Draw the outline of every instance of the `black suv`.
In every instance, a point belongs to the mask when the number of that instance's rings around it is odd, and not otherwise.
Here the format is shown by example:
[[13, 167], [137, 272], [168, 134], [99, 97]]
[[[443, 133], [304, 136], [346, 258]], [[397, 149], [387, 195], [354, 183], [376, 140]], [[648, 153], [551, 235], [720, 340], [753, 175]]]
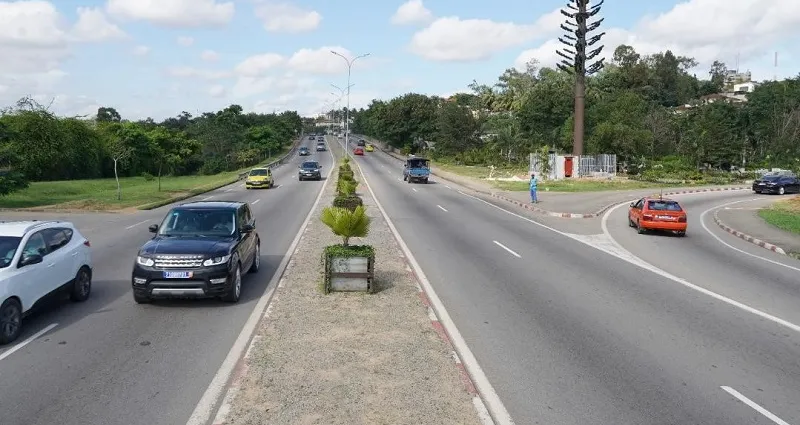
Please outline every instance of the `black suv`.
[[135, 260], [132, 275], [133, 296], [137, 303], [147, 303], [156, 298], [208, 298], [219, 297], [234, 304], [240, 300], [243, 271], [258, 272], [260, 265], [260, 240], [249, 204], [242, 202], [211, 201], [186, 203], [171, 209], [160, 225], [150, 225], [149, 231], [157, 234], [141, 247]]
[[298, 181], [301, 181], [309, 179], [314, 180], [321, 180], [321, 170], [322, 166], [318, 162], [314, 161], [307, 161], [302, 163], [299, 167]]

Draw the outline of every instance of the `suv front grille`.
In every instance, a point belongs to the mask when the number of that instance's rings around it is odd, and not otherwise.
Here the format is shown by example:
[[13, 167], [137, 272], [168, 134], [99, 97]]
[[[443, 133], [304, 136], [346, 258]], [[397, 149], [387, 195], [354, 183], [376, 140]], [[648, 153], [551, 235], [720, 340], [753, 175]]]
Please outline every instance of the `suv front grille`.
[[155, 267], [162, 268], [197, 268], [201, 267], [205, 257], [198, 255], [159, 255], [154, 258]]

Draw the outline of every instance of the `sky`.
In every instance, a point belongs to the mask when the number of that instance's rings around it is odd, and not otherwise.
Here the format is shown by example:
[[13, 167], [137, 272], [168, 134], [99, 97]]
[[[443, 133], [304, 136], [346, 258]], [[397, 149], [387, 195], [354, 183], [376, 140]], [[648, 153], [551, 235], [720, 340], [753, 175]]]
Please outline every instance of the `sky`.
[[[93, 115], [100, 106], [114, 107], [127, 119], [151, 118], [162, 119], [185, 111], [196, 114], [239, 103], [246, 111], [266, 112], [294, 110], [307, 117], [346, 104], [347, 62], [331, 50], [349, 58], [370, 54], [352, 62], [350, 105], [363, 108], [373, 99], [388, 99], [410, 92], [443, 96], [466, 91], [473, 80], [491, 85], [506, 68], [521, 67], [534, 57], [543, 67], [555, 64], [562, 16], [558, 11], [567, 1], [550, 0], [412, 0], [408, 1], [326, 0], [28, 0], [0, 2], [0, 107], [13, 105], [21, 96], [31, 96], [61, 115]], [[602, 6], [604, 55], [610, 56], [618, 44], [630, 44], [642, 54], [671, 50], [676, 54], [694, 57], [700, 64], [694, 73], [706, 78], [710, 63], [719, 59], [732, 68], [752, 71], [755, 80], [796, 76], [800, 70], [800, 36], [800, 0], [609, 0]]]

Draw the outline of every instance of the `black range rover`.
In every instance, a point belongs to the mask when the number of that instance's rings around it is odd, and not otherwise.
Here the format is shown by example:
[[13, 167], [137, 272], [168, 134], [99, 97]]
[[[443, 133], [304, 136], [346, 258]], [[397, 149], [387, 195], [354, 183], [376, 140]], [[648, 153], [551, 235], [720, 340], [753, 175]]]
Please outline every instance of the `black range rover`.
[[156, 235], [141, 247], [134, 263], [132, 278], [133, 297], [137, 303], [146, 303], [159, 298], [207, 298], [218, 297], [232, 303], [239, 302], [242, 285], [242, 274], [248, 271], [255, 274], [260, 266], [260, 240], [249, 204], [241, 202], [209, 201], [186, 203], [171, 209], [160, 225], [151, 225], [148, 229]]

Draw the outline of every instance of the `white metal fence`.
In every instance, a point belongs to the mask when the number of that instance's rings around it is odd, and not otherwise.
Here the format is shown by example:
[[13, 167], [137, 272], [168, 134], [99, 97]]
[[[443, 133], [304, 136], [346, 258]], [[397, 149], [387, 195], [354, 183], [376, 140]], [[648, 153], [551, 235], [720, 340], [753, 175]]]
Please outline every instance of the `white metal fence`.
[[[587, 155], [572, 157], [573, 164], [572, 177], [594, 177], [598, 178], [609, 177], [617, 176], [617, 159], [615, 154], [601, 154], [599, 155]], [[550, 154], [548, 157], [548, 168], [543, 165], [539, 155], [531, 153], [529, 163], [529, 173], [536, 173], [541, 176], [548, 179], [557, 179], [564, 178], [565, 170], [565, 156]], [[548, 172], [543, 172], [546, 167]]]

